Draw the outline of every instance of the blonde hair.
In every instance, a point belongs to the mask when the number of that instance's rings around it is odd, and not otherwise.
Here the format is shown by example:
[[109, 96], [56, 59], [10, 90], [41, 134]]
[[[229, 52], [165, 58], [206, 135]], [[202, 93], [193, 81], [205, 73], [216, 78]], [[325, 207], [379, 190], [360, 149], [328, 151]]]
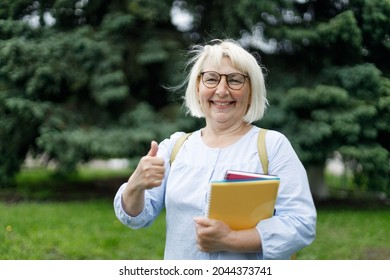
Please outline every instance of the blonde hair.
[[250, 106], [244, 118], [246, 122], [251, 123], [261, 119], [268, 104], [266, 97], [266, 91], [264, 78], [262, 70], [255, 57], [247, 51], [236, 42], [232, 40], [213, 40], [212, 44], [208, 44], [204, 46], [198, 45], [194, 46], [189, 53], [192, 56], [188, 62], [186, 67], [192, 67], [185, 81], [178, 87], [183, 87], [186, 85], [184, 105], [188, 113], [194, 117], [202, 118], [204, 116], [197, 97], [197, 90], [200, 74], [203, 70], [205, 61], [207, 60], [216, 65], [220, 65], [223, 58], [228, 57], [235, 68], [245, 74], [249, 76], [251, 92]]

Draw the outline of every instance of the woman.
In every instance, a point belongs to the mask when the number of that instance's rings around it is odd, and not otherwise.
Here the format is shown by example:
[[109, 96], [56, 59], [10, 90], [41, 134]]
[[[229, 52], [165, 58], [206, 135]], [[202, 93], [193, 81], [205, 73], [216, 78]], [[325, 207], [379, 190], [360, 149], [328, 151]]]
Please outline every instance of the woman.
[[232, 40], [218, 41], [210, 45], [195, 47], [192, 52], [193, 56], [189, 63], [192, 67], [186, 82], [185, 104], [190, 114], [195, 117], [205, 118], [205, 127], [193, 133], [182, 146], [171, 166], [169, 160], [172, 149], [176, 142], [183, 132], [177, 132], [167, 139], [158, 144], [152, 140], [150, 152], [141, 159], [136, 169], [127, 182], [120, 187], [114, 200], [114, 206], [118, 219], [124, 224], [134, 229], [149, 226], [165, 206], [167, 227], [164, 259], [288, 259], [295, 252], [310, 244], [315, 239], [316, 212], [310, 191], [305, 170], [289, 142], [280, 132], [268, 131], [266, 138], [269, 166], [269, 173], [280, 176], [280, 184], [275, 215], [271, 218], [259, 222], [256, 227], [245, 230], [233, 230], [221, 221], [205, 218], [207, 195], [210, 182], [223, 179], [225, 172], [229, 169], [263, 173], [257, 150], [257, 135], [261, 129], [251, 124], [262, 118], [267, 104], [266, 93], [262, 71], [255, 58]]

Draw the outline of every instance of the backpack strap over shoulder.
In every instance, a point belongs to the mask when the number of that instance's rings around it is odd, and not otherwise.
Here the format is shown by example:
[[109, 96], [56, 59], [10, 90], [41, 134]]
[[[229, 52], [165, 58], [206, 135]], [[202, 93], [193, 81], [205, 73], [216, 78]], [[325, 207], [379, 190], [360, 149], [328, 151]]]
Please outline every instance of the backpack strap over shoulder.
[[192, 133], [192, 132], [190, 133], [186, 133], [179, 137], [174, 146], [171, 153], [170, 160], [170, 165], [172, 165], [172, 164], [175, 159], [178, 152], [183, 144]]
[[[263, 169], [264, 174], [268, 174], [268, 157], [267, 153], [265, 140], [265, 136], [268, 130], [266, 129], [261, 128], [258, 137], [258, 152], [259, 156]], [[172, 164], [175, 159], [178, 152], [183, 144], [188, 138], [192, 133], [193, 132], [189, 133], [186, 133], [179, 137], [174, 146], [171, 153], [170, 160], [170, 165]]]
[[266, 129], [261, 128], [258, 137], [258, 152], [262, 166], [264, 175], [265, 174], [268, 174], [268, 157], [267, 153], [265, 140], [265, 136], [268, 130]]

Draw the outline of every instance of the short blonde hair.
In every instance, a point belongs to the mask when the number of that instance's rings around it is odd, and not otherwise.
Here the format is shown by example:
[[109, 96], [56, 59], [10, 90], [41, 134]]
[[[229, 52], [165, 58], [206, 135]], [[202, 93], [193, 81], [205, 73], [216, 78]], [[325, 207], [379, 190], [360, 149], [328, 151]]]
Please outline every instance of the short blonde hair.
[[187, 67], [192, 67], [187, 77], [182, 86], [187, 85], [185, 92], [185, 99], [184, 104], [189, 114], [195, 117], [202, 118], [204, 116], [197, 97], [197, 91], [200, 74], [203, 70], [204, 64], [206, 60], [210, 60], [217, 65], [221, 64], [222, 58], [229, 58], [233, 66], [243, 73], [249, 76], [251, 95], [250, 105], [248, 111], [244, 117], [244, 121], [251, 123], [261, 119], [268, 104], [266, 97], [266, 91], [264, 78], [262, 70], [255, 57], [247, 51], [236, 42], [232, 40], [213, 40], [212, 44], [208, 44], [204, 46], [198, 45], [194, 46], [189, 53], [193, 57], [187, 62]]

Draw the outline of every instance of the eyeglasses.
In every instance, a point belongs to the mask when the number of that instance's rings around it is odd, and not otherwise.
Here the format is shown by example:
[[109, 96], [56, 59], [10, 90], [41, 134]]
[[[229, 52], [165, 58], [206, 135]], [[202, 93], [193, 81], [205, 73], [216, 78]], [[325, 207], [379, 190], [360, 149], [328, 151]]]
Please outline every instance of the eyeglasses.
[[228, 87], [234, 90], [238, 90], [242, 88], [243, 87], [245, 83], [245, 79], [250, 77], [239, 73], [221, 74], [217, 72], [213, 71], [206, 71], [200, 73], [202, 80], [203, 83], [206, 87], [211, 89], [217, 87], [221, 80], [222, 76], [226, 76], [226, 79]]

